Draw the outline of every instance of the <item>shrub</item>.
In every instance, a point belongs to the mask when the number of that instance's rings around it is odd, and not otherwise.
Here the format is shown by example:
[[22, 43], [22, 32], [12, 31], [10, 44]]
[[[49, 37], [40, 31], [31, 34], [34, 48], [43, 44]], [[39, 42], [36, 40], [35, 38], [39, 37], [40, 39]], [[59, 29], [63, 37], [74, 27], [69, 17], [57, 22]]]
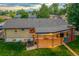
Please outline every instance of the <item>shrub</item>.
[[5, 39], [4, 38], [0, 38], [0, 41], [4, 41]]
[[13, 50], [20, 51], [26, 49], [25, 47], [27, 46], [23, 43], [21, 42], [6, 42], [6, 48], [9, 50]]

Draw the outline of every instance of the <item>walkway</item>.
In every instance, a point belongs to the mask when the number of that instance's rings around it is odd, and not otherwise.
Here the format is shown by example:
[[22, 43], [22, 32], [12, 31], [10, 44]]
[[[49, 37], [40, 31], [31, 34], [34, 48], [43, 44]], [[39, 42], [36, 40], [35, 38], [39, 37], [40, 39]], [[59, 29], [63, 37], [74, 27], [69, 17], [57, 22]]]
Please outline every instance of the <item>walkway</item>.
[[67, 44], [63, 42], [63, 44], [74, 56], [78, 56], [78, 54], [74, 53], [76, 52], [72, 50]]
[[37, 49], [37, 45], [35, 45], [31, 47], [26, 47], [27, 50], [30, 50]]

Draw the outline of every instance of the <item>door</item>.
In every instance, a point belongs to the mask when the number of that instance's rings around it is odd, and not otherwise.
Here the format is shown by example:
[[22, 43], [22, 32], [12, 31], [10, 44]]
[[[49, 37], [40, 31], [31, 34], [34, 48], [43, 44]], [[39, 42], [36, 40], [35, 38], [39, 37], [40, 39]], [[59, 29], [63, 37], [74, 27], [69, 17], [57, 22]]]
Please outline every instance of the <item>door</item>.
[[30, 47], [34, 46], [34, 40], [31, 38], [27, 40], [27, 47]]
[[73, 41], [75, 39], [74, 30], [72, 29], [70, 30], [69, 31], [69, 42]]
[[75, 36], [74, 29], [71, 29], [71, 40], [72, 42], [75, 38]]

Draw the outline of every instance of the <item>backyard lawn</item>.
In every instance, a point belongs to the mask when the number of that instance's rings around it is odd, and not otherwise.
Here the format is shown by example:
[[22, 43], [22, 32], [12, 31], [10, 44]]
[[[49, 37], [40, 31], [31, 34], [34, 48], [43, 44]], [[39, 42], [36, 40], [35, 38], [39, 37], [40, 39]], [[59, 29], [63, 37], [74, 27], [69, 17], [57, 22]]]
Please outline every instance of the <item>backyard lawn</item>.
[[76, 36], [76, 37], [75, 41], [68, 43], [68, 44], [79, 56], [79, 36]]
[[11, 43], [13, 42], [9, 43], [6, 43], [2, 40], [0, 40], [0, 56], [71, 56], [73, 54], [69, 52], [64, 46], [60, 46], [55, 48], [49, 49], [39, 49], [31, 50], [29, 51], [25, 50], [25, 46], [26, 48], [25, 44], [24, 44], [20, 42], [16, 43]]

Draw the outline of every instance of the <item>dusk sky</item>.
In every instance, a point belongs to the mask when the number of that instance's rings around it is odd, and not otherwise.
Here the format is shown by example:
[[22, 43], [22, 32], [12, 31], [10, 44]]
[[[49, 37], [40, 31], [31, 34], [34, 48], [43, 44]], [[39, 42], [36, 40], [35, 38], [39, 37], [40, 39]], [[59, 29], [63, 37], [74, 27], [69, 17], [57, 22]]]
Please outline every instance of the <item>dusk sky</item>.
[[[40, 8], [42, 4], [40, 3], [0, 3], [0, 10], [9, 9], [13, 9], [11, 8], [16, 9], [17, 6], [17, 9], [21, 9], [22, 8], [28, 10], [39, 9]], [[49, 6], [52, 4], [47, 3], [49, 4], [45, 4]]]
[[[15, 10], [24, 9], [30, 11], [34, 10], [35, 9], [39, 9], [41, 7], [42, 3], [0, 3], [0, 10]], [[48, 6], [49, 6], [53, 3], [44, 3]]]
[[[41, 3], [0, 3], [0, 6], [6, 6], [11, 7], [20, 6], [29, 7], [33, 7], [38, 6], [39, 8], [39, 5], [43, 4]], [[48, 5], [48, 6], [52, 4], [51, 2], [50, 4], [48, 3], [45, 4]]]

